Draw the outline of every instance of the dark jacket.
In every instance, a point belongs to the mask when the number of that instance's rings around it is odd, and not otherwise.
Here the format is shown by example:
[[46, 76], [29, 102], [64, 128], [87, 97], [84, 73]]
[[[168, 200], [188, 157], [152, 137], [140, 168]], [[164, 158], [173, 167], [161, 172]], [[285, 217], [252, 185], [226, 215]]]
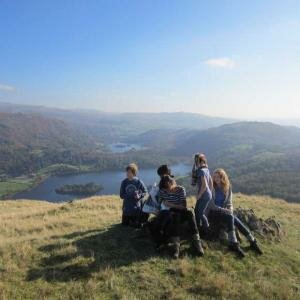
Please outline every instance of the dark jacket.
[[120, 189], [120, 197], [124, 200], [123, 203], [123, 213], [124, 215], [133, 216], [139, 213], [141, 210], [142, 199], [144, 198], [147, 193], [147, 189], [143, 182], [139, 179], [139, 178], [135, 177], [131, 180], [127, 178], [122, 181]]

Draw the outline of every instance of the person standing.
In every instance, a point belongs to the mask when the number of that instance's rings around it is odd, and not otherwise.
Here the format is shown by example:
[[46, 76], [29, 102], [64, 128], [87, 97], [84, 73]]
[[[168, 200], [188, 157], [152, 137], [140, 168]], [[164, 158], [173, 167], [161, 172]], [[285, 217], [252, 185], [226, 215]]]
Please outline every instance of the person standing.
[[196, 169], [197, 178], [196, 182], [198, 191], [196, 197], [197, 200], [195, 210], [197, 225], [201, 227], [203, 234], [207, 232], [209, 227], [209, 223], [207, 218], [205, 214], [205, 211], [209, 202], [210, 202], [212, 198], [212, 194], [213, 184], [209, 169], [208, 170], [208, 165], [206, 157], [204, 154], [198, 154]]

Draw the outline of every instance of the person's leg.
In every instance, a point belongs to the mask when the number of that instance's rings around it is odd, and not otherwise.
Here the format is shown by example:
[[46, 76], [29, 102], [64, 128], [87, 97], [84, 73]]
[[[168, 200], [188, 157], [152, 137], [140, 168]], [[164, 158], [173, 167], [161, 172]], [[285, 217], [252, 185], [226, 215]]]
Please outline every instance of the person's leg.
[[245, 253], [243, 251], [240, 247], [236, 236], [235, 226], [235, 222], [234, 215], [232, 214], [224, 213], [220, 213], [221, 218], [222, 218], [227, 226], [228, 230], [229, 249], [235, 252], [241, 258], [245, 257]]
[[204, 251], [201, 242], [200, 235], [198, 230], [196, 221], [194, 213], [192, 210], [186, 210], [182, 212], [182, 217], [181, 221], [183, 221], [187, 220], [189, 225], [189, 229], [192, 235], [192, 240], [194, 248], [199, 256], [200, 256], [204, 255]]
[[198, 199], [195, 206], [195, 217], [197, 225], [197, 226], [200, 225], [201, 221], [200, 213], [199, 212], [200, 210], [199, 205], [200, 207], [200, 203], [199, 199]]
[[130, 216], [124, 215], [123, 213], [122, 218], [121, 224], [125, 226], [129, 226], [130, 224]]
[[199, 199], [198, 200], [196, 206], [196, 212], [197, 220], [196, 218], [197, 224], [199, 224], [201, 220], [201, 224], [205, 230], [206, 229], [209, 227], [209, 223], [207, 218], [205, 214], [205, 211], [209, 202], [211, 199], [212, 198], [208, 195], [204, 195]]
[[181, 220], [182, 222], [187, 221], [189, 225], [189, 229], [192, 235], [196, 234], [200, 234], [199, 233], [195, 217], [194, 212], [191, 210], [183, 210]]
[[162, 227], [162, 225], [166, 216], [165, 211], [160, 211], [153, 221], [151, 227], [150, 225], [150, 230], [155, 243], [156, 243], [156, 247], [160, 247], [160, 246], [163, 242], [163, 236], [161, 231]]
[[180, 251], [180, 237], [179, 233], [180, 229], [181, 216], [180, 213], [176, 212], [172, 212], [172, 221], [170, 225], [170, 233], [172, 246], [171, 251], [172, 249], [172, 254], [173, 258], [177, 259], [179, 257]]
[[255, 240], [249, 229], [248, 229], [238, 217], [234, 216], [234, 224], [237, 228], [250, 242]]
[[139, 222], [141, 226], [147, 222], [149, 218], [149, 214], [147, 213], [145, 213], [142, 211], [141, 210], [139, 218]]
[[235, 216], [234, 219], [234, 223], [237, 228], [247, 239], [250, 243], [250, 248], [255, 251], [262, 256], [263, 252], [259, 246], [256, 239], [254, 237], [250, 231], [243, 223], [239, 218]]
[[221, 222], [225, 222], [224, 223], [227, 229], [228, 234], [228, 238], [229, 242], [234, 243], [238, 243], [235, 231], [235, 227], [234, 218], [233, 214], [226, 213], [220, 212], [218, 212], [218, 213], [220, 217]]

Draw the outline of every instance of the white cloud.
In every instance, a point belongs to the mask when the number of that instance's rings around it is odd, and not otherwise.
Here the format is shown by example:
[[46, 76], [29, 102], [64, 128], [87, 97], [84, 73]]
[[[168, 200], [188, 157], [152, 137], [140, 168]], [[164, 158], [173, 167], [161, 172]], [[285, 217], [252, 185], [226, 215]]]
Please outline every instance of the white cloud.
[[15, 91], [15, 87], [13, 86], [8, 85], [4, 84], [1, 84], [0, 82], [0, 91], [12, 92]]
[[227, 57], [223, 57], [219, 58], [212, 58], [205, 61], [206, 64], [210, 66], [215, 67], [231, 69], [235, 67], [235, 61]]

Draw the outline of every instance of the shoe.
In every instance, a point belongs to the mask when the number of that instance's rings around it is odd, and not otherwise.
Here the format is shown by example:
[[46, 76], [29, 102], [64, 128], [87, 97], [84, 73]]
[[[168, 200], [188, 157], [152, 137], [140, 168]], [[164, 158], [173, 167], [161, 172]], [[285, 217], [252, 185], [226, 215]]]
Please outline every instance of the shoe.
[[172, 251], [171, 255], [174, 259], [178, 259], [180, 254], [180, 238], [178, 237], [175, 237], [171, 238], [171, 244], [172, 242], [171, 251]]
[[239, 256], [237, 257], [243, 258], [245, 257], [245, 253], [243, 251], [240, 247], [238, 243], [236, 243], [232, 242], [231, 244], [230, 242], [229, 249], [234, 252]]
[[193, 244], [195, 251], [196, 249], [196, 254], [199, 256], [203, 256], [204, 254], [204, 252], [201, 241], [199, 234], [195, 234], [195, 236], [194, 234], [192, 238], [193, 240]]
[[256, 252], [257, 254], [262, 255], [263, 253], [263, 252], [259, 246], [258, 245], [256, 240], [255, 240], [251, 242], [250, 243], [250, 249]]

